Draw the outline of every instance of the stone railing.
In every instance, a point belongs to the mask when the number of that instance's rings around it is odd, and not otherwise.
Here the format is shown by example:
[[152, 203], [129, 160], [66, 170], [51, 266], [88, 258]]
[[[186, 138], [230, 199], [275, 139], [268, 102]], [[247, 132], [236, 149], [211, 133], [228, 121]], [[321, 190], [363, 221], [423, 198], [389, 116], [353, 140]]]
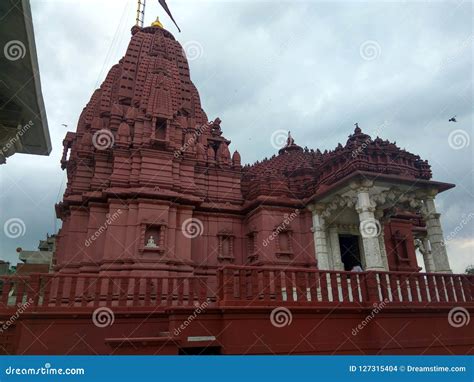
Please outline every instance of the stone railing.
[[137, 311], [164, 308], [176, 306], [185, 307], [193, 307], [205, 302], [213, 303], [215, 296], [206, 277], [144, 277], [122, 276], [104, 276], [61, 274], [34, 274], [30, 276], [10, 276], [0, 278], [0, 309], [16, 309], [22, 305], [27, 307], [28, 311], [55, 310], [78, 310], [94, 308], [101, 306], [116, 307], [121, 310], [130, 310]]
[[474, 276], [468, 275], [393, 272], [360, 272], [326, 271], [304, 268], [284, 268], [227, 266], [218, 270], [217, 277], [164, 277], [104, 276], [61, 274], [35, 274], [28, 276], [8, 276], [0, 278], [0, 310], [12, 310], [23, 306], [30, 311], [74, 311], [78, 311], [105, 306], [131, 312], [156, 311], [178, 307], [194, 308], [206, 302], [206, 307], [297, 306], [367, 307], [383, 301], [397, 307], [423, 307], [474, 304]]
[[219, 295], [218, 300], [220, 306], [251, 306], [284, 305], [320, 306], [324, 305], [333, 306], [367, 306], [384, 301], [392, 305], [405, 306], [425, 306], [463, 304], [473, 304], [474, 290], [474, 275], [436, 274], [395, 272], [353, 272], [312, 270], [305, 268], [297, 269], [293, 268], [283, 269], [252, 267], [239, 267], [229, 266], [219, 270]]

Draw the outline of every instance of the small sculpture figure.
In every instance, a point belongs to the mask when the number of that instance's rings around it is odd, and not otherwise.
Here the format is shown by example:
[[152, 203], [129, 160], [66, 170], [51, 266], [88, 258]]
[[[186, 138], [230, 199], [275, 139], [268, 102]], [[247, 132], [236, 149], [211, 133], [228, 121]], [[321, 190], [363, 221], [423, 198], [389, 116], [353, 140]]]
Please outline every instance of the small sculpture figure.
[[288, 147], [293, 145], [294, 144], [294, 140], [291, 135], [291, 133], [289, 130], [288, 132], [287, 144], [286, 146]]
[[415, 249], [418, 249], [422, 255], [428, 254], [432, 252], [424, 245], [423, 241], [418, 238], [417, 237], [414, 241]]
[[221, 122], [222, 121], [218, 118], [217, 117], [214, 121], [210, 122], [211, 128], [211, 134], [214, 136], [220, 136], [222, 135], [222, 131], [220, 126]]
[[150, 236], [147, 242], [146, 247], [149, 248], [156, 248], [157, 246], [157, 245], [154, 240], [153, 236]]

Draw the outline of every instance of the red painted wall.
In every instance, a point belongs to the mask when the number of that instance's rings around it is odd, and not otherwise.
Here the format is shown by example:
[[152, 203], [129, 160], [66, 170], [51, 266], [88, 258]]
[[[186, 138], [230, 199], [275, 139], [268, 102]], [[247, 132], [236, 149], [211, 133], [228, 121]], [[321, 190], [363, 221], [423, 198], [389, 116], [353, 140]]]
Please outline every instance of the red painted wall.
[[[180, 348], [215, 346], [220, 348], [222, 354], [473, 354], [474, 334], [469, 326], [455, 328], [450, 325], [447, 318], [449, 308], [417, 308], [415, 312], [386, 307], [358, 331], [354, 331], [371, 313], [370, 309], [355, 309], [335, 310], [331, 308], [305, 308], [291, 307], [292, 320], [290, 325], [279, 328], [273, 325], [270, 320], [271, 308], [237, 309], [210, 309], [189, 321], [189, 317], [193, 315], [193, 309], [183, 309], [162, 313], [143, 314], [137, 313], [115, 313], [115, 321], [110, 327], [100, 328], [94, 325], [90, 314], [38, 314], [33, 318], [24, 313], [14, 327], [9, 328], [8, 345], [5, 336], [2, 345], [10, 354], [177, 354]], [[188, 337], [205, 337], [216, 336], [216, 341], [209, 340], [197, 342], [188, 341]], [[187, 319], [189, 323], [184, 330], [176, 331]]]
[[417, 265], [414, 243], [413, 230], [413, 226], [412, 222], [408, 220], [391, 218], [389, 222], [384, 225], [385, 243], [390, 271], [410, 271], [417, 272], [422, 269]]

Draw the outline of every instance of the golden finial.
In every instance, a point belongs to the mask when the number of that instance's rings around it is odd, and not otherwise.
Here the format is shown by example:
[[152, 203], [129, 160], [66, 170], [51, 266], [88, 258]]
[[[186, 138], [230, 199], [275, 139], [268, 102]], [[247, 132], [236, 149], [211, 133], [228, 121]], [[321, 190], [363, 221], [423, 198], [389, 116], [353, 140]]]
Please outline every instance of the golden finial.
[[152, 25], [150, 26], [157, 27], [164, 29], [165, 28], [163, 26], [159, 20], [158, 16], [155, 21], [151, 24]]

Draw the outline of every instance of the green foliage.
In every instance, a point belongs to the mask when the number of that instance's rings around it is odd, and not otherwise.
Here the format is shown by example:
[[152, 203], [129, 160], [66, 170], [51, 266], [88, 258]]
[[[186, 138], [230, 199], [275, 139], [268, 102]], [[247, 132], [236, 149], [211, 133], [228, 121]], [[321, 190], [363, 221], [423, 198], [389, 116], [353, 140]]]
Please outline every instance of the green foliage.
[[470, 265], [466, 268], [465, 273], [470, 275], [474, 275], [474, 265]]

